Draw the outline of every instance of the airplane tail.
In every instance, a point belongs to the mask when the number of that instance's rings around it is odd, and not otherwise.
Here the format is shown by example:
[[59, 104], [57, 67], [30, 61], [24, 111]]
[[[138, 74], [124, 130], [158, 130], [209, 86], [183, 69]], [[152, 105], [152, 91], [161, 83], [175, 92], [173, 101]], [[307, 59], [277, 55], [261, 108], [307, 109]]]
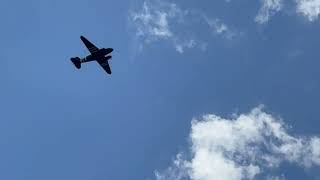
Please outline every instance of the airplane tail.
[[81, 68], [81, 62], [79, 57], [74, 57], [72, 58], [71, 59], [72, 62], [78, 70], [79, 69]]

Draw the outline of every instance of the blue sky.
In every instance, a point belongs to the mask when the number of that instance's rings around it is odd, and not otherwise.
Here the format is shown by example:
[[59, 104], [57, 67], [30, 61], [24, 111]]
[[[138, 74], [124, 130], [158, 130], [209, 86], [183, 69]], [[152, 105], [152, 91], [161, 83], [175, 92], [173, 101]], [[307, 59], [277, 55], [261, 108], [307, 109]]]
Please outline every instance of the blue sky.
[[[320, 148], [318, 106], [320, 98], [319, 65], [319, 18], [320, 0], [280, 0], [238, 1], [234, 0], [172, 1], [143, 0], [103, 1], [98, 0], [60, 1], [33, 0], [28, 2], [12, 0], [0, 2], [0, 60], [0, 80], [2, 84], [0, 98], [0, 179], [16, 180], [65, 179], [91, 180], [114, 179], [224, 179], [320, 179]], [[84, 35], [99, 47], [111, 47], [115, 49], [111, 63], [113, 74], [109, 76], [94, 62], [85, 64], [79, 71], [70, 63], [69, 57], [88, 55], [88, 51], [80, 41], [80, 35]]]

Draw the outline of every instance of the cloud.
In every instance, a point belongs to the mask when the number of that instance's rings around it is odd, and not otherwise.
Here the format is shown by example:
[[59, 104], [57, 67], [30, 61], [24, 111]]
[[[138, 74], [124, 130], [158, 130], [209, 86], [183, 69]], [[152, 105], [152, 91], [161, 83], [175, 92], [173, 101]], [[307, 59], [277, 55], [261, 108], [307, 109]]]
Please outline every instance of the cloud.
[[[185, 49], [198, 48], [205, 51], [207, 43], [199, 38], [201, 34], [198, 29], [207, 29], [214, 33], [214, 35], [219, 35], [227, 39], [232, 39], [236, 33], [233, 33], [227, 25], [217, 18], [209, 18], [201, 12], [191, 9], [185, 10], [180, 8], [177, 4], [164, 1], [148, 0], [143, 3], [141, 10], [136, 11], [132, 11], [129, 17], [129, 21], [135, 29], [136, 34], [134, 35], [144, 44], [148, 44], [159, 40], [170, 42], [178, 53], [184, 53]], [[208, 26], [203, 26], [204, 23]]]
[[190, 40], [178, 43], [175, 43], [175, 47], [176, 49], [179, 53], [183, 53], [185, 48], [191, 48], [195, 47], [197, 43], [196, 42], [195, 40], [191, 39]]
[[252, 179], [264, 177], [263, 179], [285, 179], [284, 175], [274, 174], [275, 170], [279, 173], [281, 166], [284, 162], [294, 164], [300, 167], [307, 168], [320, 165], [320, 137], [299, 137], [291, 135], [287, 132], [287, 126], [283, 123], [281, 119], [276, 118], [269, 114], [262, 111], [261, 107], [253, 109], [249, 114], [242, 114], [231, 119], [225, 119], [216, 115], [211, 114], [203, 116], [200, 120], [193, 119], [190, 136], [190, 152], [185, 155], [179, 153], [171, 166], [166, 170], [162, 172], [156, 171], [155, 174], [158, 180], [166, 179], [177, 180], [181, 179], [204, 180], [209, 180], [213, 179], [220, 180], [229, 180]]
[[259, 11], [257, 16], [255, 18], [255, 22], [259, 23], [260, 24], [264, 24], [268, 22], [271, 17], [272, 16], [281, 10], [283, 5], [281, 4], [283, 4], [282, 0], [261, 0], [262, 4], [262, 5]]
[[185, 38], [181, 39], [178, 34], [173, 31], [173, 25], [183, 23], [184, 16], [189, 12], [181, 10], [176, 4], [162, 1], [145, 1], [141, 10], [136, 12], [132, 12], [130, 16], [130, 20], [134, 25], [136, 29], [136, 36], [145, 43], [150, 43], [154, 41], [161, 40], [166, 40], [172, 43], [178, 52], [183, 53], [185, 48], [192, 48], [196, 46], [198, 42], [196, 40], [189, 38]]
[[[143, 5], [141, 12], [135, 12], [131, 14], [131, 18], [134, 23], [136, 24], [137, 30], [137, 36], [142, 36], [146, 37], [147, 41], [150, 41], [154, 39], [163, 38], [168, 38], [173, 36], [169, 26], [169, 21], [170, 19], [175, 17], [180, 13], [181, 13], [179, 9], [177, 8], [175, 4], [159, 4], [159, 10], [156, 5], [152, 4], [151, 4], [146, 1]], [[164, 8], [167, 10], [162, 10], [162, 8]]]
[[285, 180], [285, 178], [282, 174], [282, 176], [267, 176], [266, 179], [269, 180]]
[[307, 18], [308, 18], [309, 21], [314, 21], [319, 17], [320, 11], [320, 0], [297, 0], [297, 12], [300, 13]]
[[215, 18], [213, 19], [203, 15], [204, 19], [209, 26], [213, 33], [217, 35], [221, 35], [226, 38], [228, 39], [232, 39], [237, 34], [234, 31], [230, 30], [230, 28], [224, 23], [220, 20], [221, 19]]
[[[259, 11], [258, 15], [255, 17], [255, 21], [260, 24], [264, 24], [268, 22], [273, 15], [282, 10], [284, 6], [283, 4], [283, 0], [261, 0], [262, 2], [262, 6]], [[310, 21], [312, 22], [318, 19], [318, 18], [320, 14], [320, 0], [295, 0], [296, 6], [296, 13], [301, 14], [305, 17]]]

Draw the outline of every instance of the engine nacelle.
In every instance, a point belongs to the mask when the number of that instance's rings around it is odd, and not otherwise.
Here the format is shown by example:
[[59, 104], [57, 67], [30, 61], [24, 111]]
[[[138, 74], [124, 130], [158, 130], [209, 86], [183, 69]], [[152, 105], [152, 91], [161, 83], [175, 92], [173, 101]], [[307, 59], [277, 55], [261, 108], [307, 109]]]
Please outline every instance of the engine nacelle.
[[106, 55], [112, 52], [114, 50], [111, 48], [103, 48], [103, 51]]
[[108, 60], [112, 58], [112, 56], [106, 56], [105, 59]]

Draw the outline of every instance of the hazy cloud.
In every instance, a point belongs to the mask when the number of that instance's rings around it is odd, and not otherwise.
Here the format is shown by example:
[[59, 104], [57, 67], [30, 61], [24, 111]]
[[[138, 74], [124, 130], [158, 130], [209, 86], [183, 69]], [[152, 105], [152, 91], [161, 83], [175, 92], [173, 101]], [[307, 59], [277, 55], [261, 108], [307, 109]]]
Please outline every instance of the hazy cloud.
[[[164, 1], [151, 0], [149, 1], [144, 1], [142, 8], [140, 10], [131, 12], [129, 20], [135, 28], [137, 38], [145, 44], [156, 41], [163, 40], [169, 42], [173, 45], [177, 52], [182, 53], [187, 49], [196, 48], [196, 47], [202, 50], [206, 50], [206, 42], [198, 38], [200, 34], [198, 28], [203, 29], [201, 28], [208, 29], [216, 35], [218, 35], [227, 39], [231, 39], [235, 34], [227, 25], [217, 18], [209, 18], [203, 13], [192, 9], [184, 10], [179, 7], [175, 4]], [[208, 26], [202, 26], [204, 21]]]
[[218, 18], [214, 18], [214, 19], [204, 16], [204, 18], [206, 22], [207, 23], [214, 34], [221, 35], [226, 38], [228, 39], [232, 39], [236, 34], [234, 31], [230, 30], [230, 28], [224, 23], [219, 19]]
[[179, 180], [180, 179], [205, 180], [227, 180], [254, 179], [258, 177], [263, 177], [266, 179], [280, 180], [286, 178], [281, 174], [273, 174], [274, 170], [280, 168], [283, 162], [292, 163], [304, 168], [320, 165], [320, 137], [299, 137], [291, 135], [287, 132], [286, 127], [282, 120], [262, 111], [261, 108], [256, 108], [247, 114], [242, 114], [232, 119], [225, 119], [216, 115], [211, 114], [203, 116], [200, 120], [194, 119], [192, 122], [190, 137], [191, 142], [190, 147], [190, 154], [191, 158], [184, 157], [182, 153], [179, 153], [172, 165], [166, 170], [162, 172], [156, 171], [156, 177], [158, 180], [165, 179]]
[[185, 48], [192, 48], [196, 46], [197, 44], [195, 40], [191, 39], [190, 40], [178, 43], [175, 43], [175, 47], [178, 52], [183, 53]]
[[[157, 6], [156, 8], [154, 4], [151, 4], [146, 1], [143, 4], [142, 10], [139, 12], [135, 12], [131, 14], [131, 20], [135, 23], [137, 30], [136, 35], [138, 36], [145, 37], [147, 42], [148, 41], [149, 41], [160, 38], [168, 38], [173, 36], [173, 35], [170, 29], [169, 24], [170, 19], [175, 17], [178, 13], [180, 13], [179, 9], [177, 9], [175, 4], [163, 4], [162, 3], [158, 10]], [[166, 10], [162, 10], [162, 6], [166, 6]]]
[[166, 40], [172, 43], [178, 52], [183, 53], [185, 48], [192, 48], [196, 46], [198, 41], [189, 37], [184, 37], [182, 38], [173, 30], [177, 24], [181, 24], [184, 20], [184, 16], [188, 15], [188, 11], [184, 11], [179, 8], [176, 4], [162, 1], [145, 1], [141, 10], [136, 12], [131, 12], [130, 19], [134, 25], [136, 29], [136, 36], [145, 43], [149, 43], [153, 41], [162, 40]]
[[320, 0], [297, 0], [297, 12], [300, 13], [307, 18], [308, 18], [309, 21], [314, 21], [319, 17], [320, 11]]
[[263, 24], [268, 22], [271, 17], [272, 16], [276, 13], [280, 11], [282, 8], [282, 0], [261, 0], [262, 4], [262, 5], [259, 11], [257, 16], [255, 18], [255, 22], [260, 23], [258, 24]]
[[[282, 10], [284, 6], [283, 4], [283, 0], [261, 0], [262, 2], [262, 6], [259, 11], [258, 15], [256, 16], [255, 21], [260, 24], [263, 24], [268, 22], [270, 18], [278, 12]], [[302, 14], [305, 17], [310, 21], [314, 21], [319, 18], [320, 12], [320, 0], [294, 0], [296, 4], [296, 10], [298, 14]]]

